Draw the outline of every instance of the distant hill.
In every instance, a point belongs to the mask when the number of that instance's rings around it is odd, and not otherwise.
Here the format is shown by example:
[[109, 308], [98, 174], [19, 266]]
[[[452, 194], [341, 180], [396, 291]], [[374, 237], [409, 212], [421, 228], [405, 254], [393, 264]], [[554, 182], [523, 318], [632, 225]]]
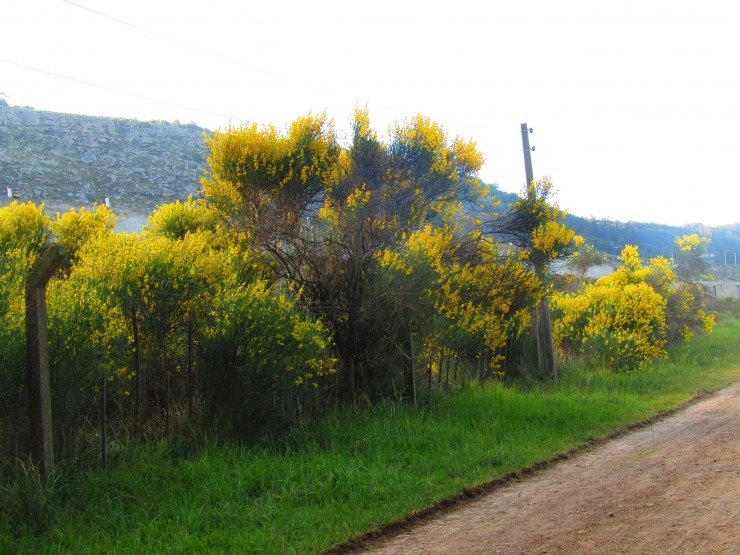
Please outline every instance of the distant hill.
[[[671, 258], [676, 256], [675, 238], [684, 235], [695, 234], [711, 239], [709, 251], [713, 257], [712, 264], [719, 264], [740, 265], [740, 222], [732, 225], [711, 227], [700, 224], [690, 224], [683, 226], [671, 226], [663, 224], [634, 222], [624, 222], [586, 218], [568, 214], [565, 219], [565, 224], [599, 250], [613, 257], [619, 254], [625, 245], [637, 245], [642, 258], [647, 259], [659, 256]], [[508, 210], [509, 205], [518, 199], [517, 195], [500, 191], [495, 185], [491, 185], [491, 194], [502, 201], [497, 210], [502, 213]]]
[[[116, 213], [125, 216], [139, 226], [156, 206], [195, 194], [200, 188], [199, 181], [207, 167], [204, 137], [209, 131], [192, 124], [182, 125], [177, 122], [145, 122], [128, 119], [84, 116], [41, 111], [23, 107], [12, 107], [0, 98], [0, 195], [7, 186], [22, 200], [45, 203], [51, 212], [100, 203], [107, 197]], [[614, 256], [626, 244], [638, 244], [642, 256], [647, 258], [659, 255], [670, 257], [675, 248], [675, 236], [697, 233], [712, 240], [710, 250], [721, 263], [727, 254], [730, 265], [740, 253], [740, 224], [715, 228], [698, 225], [678, 227], [658, 224], [586, 219], [569, 214], [565, 223], [601, 251]], [[503, 192], [494, 183], [490, 193], [502, 202], [497, 211], [502, 212], [519, 197], [515, 194]], [[0, 206], [8, 202], [5, 196]]]
[[735, 264], [735, 255], [740, 265], [740, 224], [712, 227], [699, 224], [691, 224], [683, 226], [670, 226], [661, 224], [587, 219], [568, 215], [565, 223], [601, 251], [611, 254], [617, 254], [625, 244], [638, 245], [642, 258], [661, 256], [668, 258], [676, 256], [675, 238], [682, 235], [695, 234], [712, 239], [708, 250], [714, 257], [714, 264], [723, 264], [727, 255], [727, 264]]
[[124, 215], [145, 215], [159, 204], [185, 198], [198, 191], [200, 178], [207, 167], [203, 129], [193, 124], [187, 125], [163, 122], [144, 122], [128, 119], [94, 117], [39, 111], [29, 108], [12, 107], [0, 99], [0, 184], [3, 192], [7, 186], [21, 199], [45, 203], [52, 211], [101, 203], [107, 197], [116, 213]]

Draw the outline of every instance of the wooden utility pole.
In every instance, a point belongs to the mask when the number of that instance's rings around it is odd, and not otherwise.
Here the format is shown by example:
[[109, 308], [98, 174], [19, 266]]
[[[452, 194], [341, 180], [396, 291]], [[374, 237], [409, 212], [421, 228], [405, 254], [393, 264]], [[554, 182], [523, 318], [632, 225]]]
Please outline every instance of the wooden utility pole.
[[528, 127], [526, 123], [521, 123], [521, 129], [523, 148], [525, 167], [527, 192], [534, 181], [531, 157], [531, 153], [532, 149], [530, 147], [528, 134], [532, 132]]
[[551, 315], [548, 298], [544, 297], [540, 302], [539, 313], [539, 332], [542, 345], [543, 365], [543, 369], [548, 376], [552, 376], [554, 381], [558, 381], [558, 371], [555, 358], [554, 345], [552, 337], [552, 332]]
[[[556, 382], [558, 378], [552, 335], [551, 317], [548, 299], [543, 296], [539, 306], [538, 315], [533, 312], [532, 317], [533, 324], [536, 324], [536, 333], [538, 349], [538, 358], [541, 369], [546, 375], [551, 376]], [[531, 153], [534, 149], [529, 146], [529, 135], [532, 131], [526, 123], [521, 123], [521, 130], [527, 185], [528, 200], [534, 201], [536, 192], [531, 187], [534, 181], [531, 157]], [[545, 265], [538, 262], [535, 266], [535, 273], [544, 285]]]
[[38, 467], [41, 475], [45, 480], [53, 470], [53, 443], [49, 365], [46, 299], [46, 287], [49, 280], [65, 259], [66, 251], [61, 245], [55, 244], [46, 248], [31, 269], [27, 279], [25, 296], [26, 306], [27, 356], [31, 458]]

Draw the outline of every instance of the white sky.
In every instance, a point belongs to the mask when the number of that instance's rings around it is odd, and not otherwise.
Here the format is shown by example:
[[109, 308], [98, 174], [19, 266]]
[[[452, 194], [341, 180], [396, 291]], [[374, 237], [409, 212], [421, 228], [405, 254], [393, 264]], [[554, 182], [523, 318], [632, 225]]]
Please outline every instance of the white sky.
[[194, 122], [212, 129], [247, 121], [283, 125], [306, 113], [326, 110], [340, 131], [347, 131], [354, 106], [367, 104], [374, 127], [382, 134], [392, 122], [420, 113], [442, 124], [449, 135], [474, 139], [487, 161], [479, 176], [509, 192], [520, 192], [525, 182], [520, 123], [532, 126], [534, 177], [552, 176], [560, 206], [578, 216], [675, 224], [696, 223], [719, 225], [740, 222], [740, 178], [736, 167], [740, 149], [740, 3], [735, 0], [423, 0], [74, 0], [2, 0], [0, 4], [0, 90], [11, 105], [71, 113]]

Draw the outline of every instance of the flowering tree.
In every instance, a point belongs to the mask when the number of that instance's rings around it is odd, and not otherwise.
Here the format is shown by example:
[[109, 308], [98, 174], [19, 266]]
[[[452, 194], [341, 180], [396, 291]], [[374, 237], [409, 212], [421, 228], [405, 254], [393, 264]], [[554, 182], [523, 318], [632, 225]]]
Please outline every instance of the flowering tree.
[[707, 265], [704, 258], [707, 252], [707, 246], [711, 241], [704, 237], [700, 238], [697, 234], [692, 234], [676, 238], [675, 242], [678, 250], [676, 273], [680, 278], [687, 280], [692, 280], [700, 277], [707, 271]]
[[531, 312], [532, 329], [536, 331], [537, 343], [540, 366], [546, 376], [551, 376], [557, 380], [557, 368], [553, 343], [551, 319], [548, 298], [552, 292], [548, 279], [548, 269], [555, 260], [567, 258], [584, 240], [559, 221], [565, 217], [566, 213], [549, 200], [554, 188], [548, 177], [529, 184], [522, 198], [511, 206], [510, 211], [502, 217], [491, 221], [486, 226], [487, 231], [514, 244], [540, 281], [540, 291], [538, 309]]
[[[240, 230], [247, 245], [263, 255], [278, 279], [293, 284], [308, 308], [323, 319], [332, 331], [343, 370], [339, 377], [340, 391], [355, 398], [357, 390], [384, 394], [392, 391], [394, 380], [392, 373], [403, 367], [402, 390], [411, 396], [414, 366], [410, 362], [411, 312], [406, 310], [389, 319], [388, 305], [378, 302], [379, 252], [398, 250], [410, 234], [433, 222], [438, 225], [459, 217], [462, 200], [480, 200], [487, 192], [475, 175], [483, 161], [473, 142], [457, 138], [450, 140], [439, 125], [420, 115], [392, 127], [388, 144], [381, 142], [371, 128], [367, 110], [355, 110], [352, 141], [345, 150], [338, 147], [332, 125], [324, 116], [297, 119], [285, 134], [271, 128], [261, 131], [254, 126], [226, 131], [209, 142], [211, 171], [202, 184], [210, 203], [223, 214], [230, 228]], [[381, 356], [380, 343], [398, 346]]]

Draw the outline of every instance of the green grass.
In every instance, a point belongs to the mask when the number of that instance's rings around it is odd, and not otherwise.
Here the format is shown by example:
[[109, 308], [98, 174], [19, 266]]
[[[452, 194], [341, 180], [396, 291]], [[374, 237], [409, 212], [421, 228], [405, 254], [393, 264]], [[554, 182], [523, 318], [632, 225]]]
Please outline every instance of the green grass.
[[465, 487], [483, 483], [677, 406], [702, 391], [714, 390], [740, 378], [740, 319], [725, 316], [711, 337], [701, 337], [673, 351], [672, 358], [638, 374], [615, 374], [568, 368], [560, 384], [473, 387], [455, 396], [439, 397], [418, 410], [390, 402], [361, 411], [348, 411], [297, 430], [265, 449], [212, 443], [190, 456], [181, 456], [180, 449], [165, 442], [129, 447], [106, 469], [71, 472], [62, 468], [50, 487], [21, 474], [15, 481], [0, 484], [0, 552], [73, 553], [308, 553], [317, 552], [462, 491]]

